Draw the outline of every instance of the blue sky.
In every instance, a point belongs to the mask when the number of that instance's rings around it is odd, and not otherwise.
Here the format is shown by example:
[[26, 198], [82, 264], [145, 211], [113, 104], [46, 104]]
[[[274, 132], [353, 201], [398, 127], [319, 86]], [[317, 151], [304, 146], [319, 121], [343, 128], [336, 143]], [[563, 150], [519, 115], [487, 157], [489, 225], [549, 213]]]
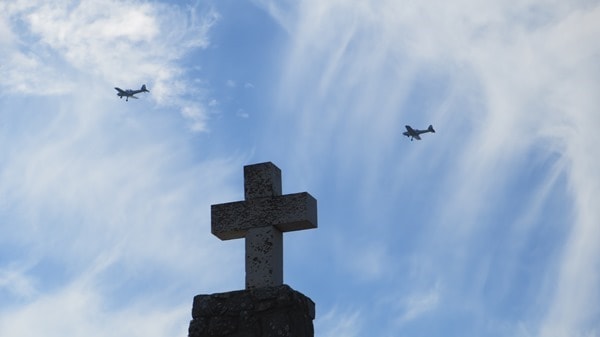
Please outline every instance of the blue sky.
[[[244, 285], [243, 241], [220, 241], [210, 234], [210, 205], [243, 199], [242, 166], [270, 160], [282, 169], [284, 194], [307, 191], [318, 199], [319, 229], [285, 234], [285, 282], [313, 299], [317, 303], [316, 336], [571, 336], [600, 336], [600, 155], [600, 95], [600, 4], [596, 1], [419, 1], [173, 1], [61, 0], [55, 1], [17, 0], [0, 2], [0, 336], [186, 336], [193, 295], [242, 289]], [[151, 92], [128, 102], [118, 99], [113, 87], [137, 88], [145, 82]], [[402, 135], [405, 123], [422, 129], [433, 123], [437, 132], [412, 142]]]

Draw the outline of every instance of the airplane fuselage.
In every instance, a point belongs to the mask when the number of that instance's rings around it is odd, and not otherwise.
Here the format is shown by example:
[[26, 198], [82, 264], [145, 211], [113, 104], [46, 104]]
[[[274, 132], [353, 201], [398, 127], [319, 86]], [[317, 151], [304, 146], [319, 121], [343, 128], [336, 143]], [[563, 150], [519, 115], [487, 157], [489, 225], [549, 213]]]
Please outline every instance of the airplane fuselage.
[[126, 90], [121, 89], [117, 87], [114, 89], [118, 91], [117, 96], [121, 97], [119, 98], [126, 97], [127, 102], [129, 97], [137, 99], [139, 97], [133, 96], [136, 94], [143, 92], [148, 92], [150, 91], [146, 89], [146, 85], [142, 85], [141, 89], [137, 90], [128, 89]]
[[424, 130], [414, 129], [408, 125], [404, 125], [407, 130], [408, 131], [403, 132], [403, 135], [409, 137], [411, 141], [414, 139], [421, 140], [421, 139], [420, 135], [424, 133], [429, 133], [427, 132], [435, 133], [435, 131], [432, 126], [433, 125], [429, 125], [428, 129]]

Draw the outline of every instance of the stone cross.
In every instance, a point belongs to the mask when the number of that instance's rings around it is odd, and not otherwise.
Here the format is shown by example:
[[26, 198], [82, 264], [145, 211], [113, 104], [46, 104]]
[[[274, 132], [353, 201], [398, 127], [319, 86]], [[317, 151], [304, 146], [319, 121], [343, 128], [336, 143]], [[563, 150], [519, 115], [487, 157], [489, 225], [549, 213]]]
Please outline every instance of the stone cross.
[[246, 289], [283, 285], [283, 232], [317, 228], [317, 201], [307, 192], [282, 195], [281, 172], [279, 168], [270, 162], [257, 164], [244, 166], [244, 179], [245, 201], [241, 201], [221, 204], [211, 205], [211, 232], [221, 240], [245, 238], [245, 253]]

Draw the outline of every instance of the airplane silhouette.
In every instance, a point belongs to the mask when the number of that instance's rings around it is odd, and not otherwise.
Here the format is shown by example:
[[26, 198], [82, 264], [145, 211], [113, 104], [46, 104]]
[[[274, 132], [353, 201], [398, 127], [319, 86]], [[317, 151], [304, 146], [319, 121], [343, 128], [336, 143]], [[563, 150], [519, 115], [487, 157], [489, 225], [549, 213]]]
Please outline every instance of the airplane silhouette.
[[117, 87], [114, 88], [119, 92], [117, 94], [120, 98], [125, 97], [127, 102], [129, 97], [137, 99], [139, 98], [133, 95], [143, 92], [148, 92], [150, 91], [146, 89], [146, 85], [144, 83], [141, 88], [140, 90], [130, 90], [132, 89], [123, 90]]
[[421, 140], [420, 134], [431, 132], [431, 133], [435, 133], [435, 131], [432, 126], [433, 125], [429, 125], [428, 129], [424, 130], [413, 129], [411, 126], [407, 125], [405, 125], [407, 131], [402, 133], [404, 134], [403, 135], [410, 137], [411, 141], [414, 139]]

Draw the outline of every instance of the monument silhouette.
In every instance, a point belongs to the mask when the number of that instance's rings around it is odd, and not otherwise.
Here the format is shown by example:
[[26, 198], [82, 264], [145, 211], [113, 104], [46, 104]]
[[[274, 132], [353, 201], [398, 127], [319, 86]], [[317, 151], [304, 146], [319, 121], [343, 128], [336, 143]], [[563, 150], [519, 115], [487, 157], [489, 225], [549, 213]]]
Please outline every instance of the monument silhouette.
[[312, 300], [299, 292], [294, 290], [283, 282], [283, 232], [317, 228], [317, 201], [307, 192], [282, 195], [281, 172], [279, 168], [270, 162], [244, 166], [244, 183], [245, 201], [211, 205], [211, 232], [221, 240], [245, 238], [245, 265], [246, 277], [244, 290], [206, 295], [198, 295], [194, 297], [192, 312], [192, 320], [189, 327], [189, 337], [314, 337], [315, 304]]

